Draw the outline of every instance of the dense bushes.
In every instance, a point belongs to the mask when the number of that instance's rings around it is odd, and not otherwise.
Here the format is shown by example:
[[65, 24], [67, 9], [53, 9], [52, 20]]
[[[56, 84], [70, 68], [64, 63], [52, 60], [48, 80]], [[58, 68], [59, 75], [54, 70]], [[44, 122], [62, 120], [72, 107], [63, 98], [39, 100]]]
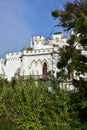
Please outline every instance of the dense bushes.
[[[0, 81], [0, 124], [1, 130], [9, 129], [14, 130], [44, 130], [42, 129], [51, 130], [55, 130], [61, 125], [64, 126], [68, 128], [72, 123], [70, 122], [76, 121], [78, 121], [77, 120], [76, 116], [71, 115], [70, 94], [66, 91], [64, 90], [59, 88], [57, 81], [54, 79], [50, 81], [46, 82], [38, 80], [39, 81], [35, 81], [34, 78], [30, 77], [29, 79], [25, 80], [22, 79], [18, 80], [14, 80], [11, 82], [10, 83], [2, 79]], [[61, 127], [62, 128], [58, 128], [60, 130], [64, 129]]]
[[11, 122], [7, 122], [4, 121], [0, 122], [0, 130], [12, 130], [13, 129], [10, 123]]
[[85, 124], [78, 124], [80, 125], [76, 125], [72, 127], [68, 126], [70, 127], [61, 126], [57, 127], [57, 128], [53, 126], [54, 127], [49, 127], [44, 129], [47, 130], [87, 130], [87, 125]]

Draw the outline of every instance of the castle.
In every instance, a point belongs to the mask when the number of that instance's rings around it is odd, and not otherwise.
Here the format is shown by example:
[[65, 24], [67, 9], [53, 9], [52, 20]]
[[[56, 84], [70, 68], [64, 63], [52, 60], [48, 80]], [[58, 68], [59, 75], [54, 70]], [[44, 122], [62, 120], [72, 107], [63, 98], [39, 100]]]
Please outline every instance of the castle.
[[65, 45], [67, 45], [67, 38], [63, 36], [63, 33], [59, 32], [58, 33], [54, 33], [50, 39], [46, 40], [47, 39], [43, 36], [32, 36], [30, 39], [30, 46], [29, 48], [25, 47], [19, 52], [7, 52], [5, 56], [7, 58], [3, 59], [0, 59], [0, 77], [7, 79], [9, 81], [11, 81], [12, 78], [20, 76], [28, 77], [28, 76], [32, 75], [36, 77], [38, 76], [42, 78], [44, 77], [45, 78], [48, 72], [52, 72], [56, 77], [57, 71], [58, 73], [58, 68], [56, 66], [58, 61], [59, 55], [58, 57], [59, 48], [60, 48]]

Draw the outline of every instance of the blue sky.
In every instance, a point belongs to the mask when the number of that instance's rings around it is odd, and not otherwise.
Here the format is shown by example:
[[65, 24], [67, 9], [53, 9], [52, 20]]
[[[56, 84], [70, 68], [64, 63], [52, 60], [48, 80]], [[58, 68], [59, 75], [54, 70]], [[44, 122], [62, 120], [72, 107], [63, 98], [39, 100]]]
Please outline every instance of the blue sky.
[[[5, 53], [6, 52], [10, 52], [19, 51], [26, 45], [28, 48], [29, 46], [29, 40], [31, 36], [38, 35], [42, 35], [48, 37], [49, 37], [50, 34], [54, 25], [58, 22], [52, 18], [51, 13], [52, 10], [58, 8], [58, 9], [62, 9], [63, 8], [63, 4], [67, 1], [71, 1], [69, 0], [0, 0], [0, 57], [4, 57]], [[60, 30], [62, 29], [58, 28], [53, 30], [55, 31], [53, 32], [58, 31], [62, 31]]]

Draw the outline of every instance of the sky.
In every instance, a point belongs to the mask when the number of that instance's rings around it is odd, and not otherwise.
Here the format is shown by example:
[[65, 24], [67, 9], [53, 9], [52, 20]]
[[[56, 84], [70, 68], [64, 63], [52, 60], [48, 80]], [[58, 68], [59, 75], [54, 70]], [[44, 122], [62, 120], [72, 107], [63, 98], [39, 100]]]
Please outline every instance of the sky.
[[5, 53], [8, 52], [16, 52], [21, 50], [25, 45], [28, 47], [29, 47], [29, 41], [31, 36], [42, 35], [40, 36], [45, 36], [48, 38], [50, 37], [51, 33], [58, 32], [62, 31], [62, 29], [57, 27], [53, 29], [53, 27], [57, 24], [57, 20], [53, 20], [55, 19], [51, 16], [51, 11], [55, 9], [63, 9], [63, 6], [65, 2], [69, 1], [71, 0], [0, 0], [0, 58], [1, 58], [5, 57]]

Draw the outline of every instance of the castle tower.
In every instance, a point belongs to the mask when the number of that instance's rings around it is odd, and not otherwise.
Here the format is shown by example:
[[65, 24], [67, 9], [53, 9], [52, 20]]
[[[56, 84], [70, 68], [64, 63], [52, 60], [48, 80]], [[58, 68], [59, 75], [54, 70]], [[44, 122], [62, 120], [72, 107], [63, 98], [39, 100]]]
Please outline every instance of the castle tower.
[[30, 47], [34, 49], [42, 49], [44, 44], [45, 44], [46, 40], [47, 39], [43, 36], [34, 36], [30, 38]]

